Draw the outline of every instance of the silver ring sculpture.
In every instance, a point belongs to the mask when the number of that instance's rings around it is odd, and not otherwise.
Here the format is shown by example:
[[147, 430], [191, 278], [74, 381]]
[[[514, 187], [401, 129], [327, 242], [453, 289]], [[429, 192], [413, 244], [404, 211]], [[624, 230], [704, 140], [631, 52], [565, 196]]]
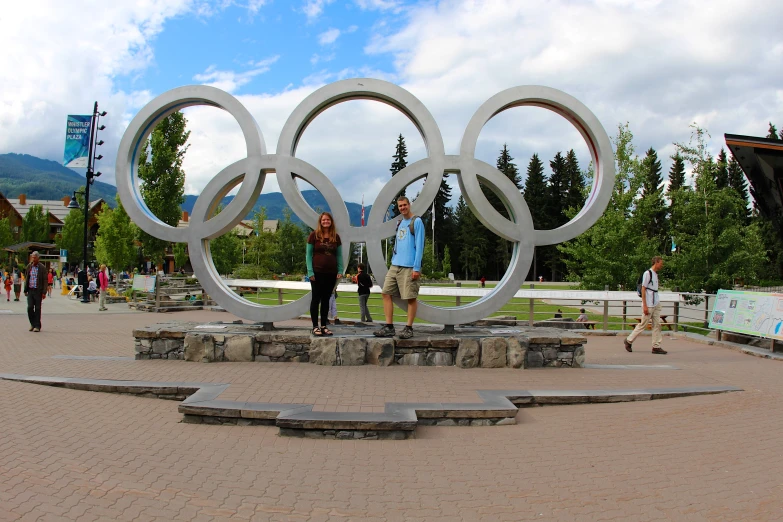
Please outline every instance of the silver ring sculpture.
[[[431, 207], [445, 173], [456, 174], [463, 197], [480, 222], [496, 234], [514, 243], [510, 266], [499, 284], [483, 298], [461, 307], [436, 307], [420, 301], [417, 316], [433, 323], [451, 325], [462, 324], [485, 318], [508, 302], [520, 288], [529, 269], [535, 246], [556, 244], [574, 238], [592, 226], [603, 213], [611, 197], [615, 175], [613, 150], [608, 136], [596, 116], [578, 100], [559, 90], [541, 86], [518, 86], [503, 91], [488, 99], [471, 118], [460, 144], [460, 155], [446, 155], [440, 130], [427, 108], [413, 95], [397, 85], [375, 79], [350, 79], [329, 84], [312, 93], [292, 112], [281, 133], [276, 153], [268, 155], [262, 135], [252, 115], [235, 97], [219, 89], [203, 85], [175, 88], [150, 101], [132, 120], [122, 138], [117, 159], [117, 188], [122, 202], [132, 221], [147, 233], [166, 241], [187, 243], [194, 271], [207, 294], [226, 310], [245, 319], [258, 322], [274, 322], [298, 317], [309, 310], [310, 293], [286, 305], [267, 306], [246, 301], [225, 285], [214, 267], [208, 241], [233, 229], [253, 207], [262, 188], [267, 173], [276, 173], [281, 192], [294, 213], [306, 224], [315, 229], [319, 216], [305, 201], [293, 177], [301, 177], [320, 191], [328, 204], [343, 242], [343, 258], [347, 260], [350, 242], [366, 242], [370, 265], [378, 281], [383, 281], [387, 271], [380, 240], [395, 235], [396, 221], [384, 221], [386, 208], [398, 192], [416, 180], [426, 177], [425, 185], [412, 205], [412, 213], [422, 215]], [[485, 123], [500, 112], [518, 106], [535, 106], [551, 110], [572, 123], [588, 144], [594, 168], [592, 189], [582, 210], [566, 224], [554, 230], [535, 230], [527, 204], [514, 184], [496, 168], [474, 157], [478, 137]], [[357, 98], [381, 101], [401, 111], [419, 129], [427, 150], [427, 158], [411, 164], [394, 176], [378, 194], [366, 227], [351, 227], [346, 206], [334, 184], [314, 166], [294, 157], [304, 130], [321, 112], [336, 104]], [[138, 164], [139, 151], [155, 125], [171, 113], [193, 105], [217, 106], [235, 117], [243, 133], [248, 156], [224, 168], [207, 184], [195, 203], [187, 228], [169, 227], [153, 215], [141, 197]], [[507, 219], [493, 208], [480, 189], [479, 179], [500, 196], [512, 219]], [[241, 187], [231, 203], [217, 215], [213, 213], [224, 196], [240, 182]], [[396, 304], [405, 310], [407, 303], [395, 298]]]

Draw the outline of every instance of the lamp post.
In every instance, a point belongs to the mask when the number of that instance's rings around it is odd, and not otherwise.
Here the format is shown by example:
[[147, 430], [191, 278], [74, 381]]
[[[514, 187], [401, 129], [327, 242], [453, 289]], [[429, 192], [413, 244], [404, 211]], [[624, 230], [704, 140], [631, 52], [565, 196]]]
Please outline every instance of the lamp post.
[[[105, 126], [99, 124], [99, 118], [107, 115], [107, 111], [99, 112], [98, 107], [98, 102], [95, 101], [91, 124], [88, 163], [86, 174], [85, 195], [83, 249], [83, 267], [78, 276], [78, 282], [82, 287], [82, 303], [90, 303], [90, 297], [86, 290], [87, 288], [87, 260], [88, 226], [90, 202], [89, 196], [90, 192], [90, 187], [94, 182], [94, 178], [99, 177], [102, 172], [94, 172], [94, 167], [95, 161], [102, 159], [102, 155], [95, 155], [96, 148], [104, 144], [103, 140], [96, 141], [98, 131], [104, 130]], [[75, 201], [75, 192], [71, 202], [68, 206], [70, 208], [78, 208], [78, 202]]]

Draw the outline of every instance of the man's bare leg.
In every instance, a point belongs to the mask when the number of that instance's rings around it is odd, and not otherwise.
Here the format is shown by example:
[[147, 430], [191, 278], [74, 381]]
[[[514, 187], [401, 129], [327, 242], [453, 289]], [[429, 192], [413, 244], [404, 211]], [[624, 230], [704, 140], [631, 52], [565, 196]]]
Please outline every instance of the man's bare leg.
[[387, 294], [382, 294], [383, 301], [384, 311], [386, 322], [386, 324], [393, 324], [393, 309], [394, 305], [393, 303], [392, 296]]
[[407, 300], [408, 305], [407, 310], [407, 326], [412, 326], [416, 316], [417, 310], [417, 306], [418, 302], [416, 298], [412, 299]]

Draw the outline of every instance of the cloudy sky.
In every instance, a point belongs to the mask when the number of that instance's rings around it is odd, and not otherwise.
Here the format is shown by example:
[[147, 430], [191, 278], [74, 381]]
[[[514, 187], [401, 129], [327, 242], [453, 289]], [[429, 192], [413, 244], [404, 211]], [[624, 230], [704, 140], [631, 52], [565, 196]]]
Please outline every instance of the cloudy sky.
[[[392, 81], [409, 90], [431, 110], [442, 132], [447, 153], [457, 154], [461, 134], [474, 111], [490, 96], [513, 85], [540, 84], [562, 89], [588, 105], [613, 137], [620, 122], [629, 122], [639, 154], [651, 146], [658, 150], [667, 170], [674, 141], [688, 141], [692, 121], [709, 130], [714, 153], [721, 149], [723, 133], [765, 135], [769, 120], [783, 127], [783, 2], [747, 0], [485, 0], [412, 1], [398, 0], [68, 0], [39, 0], [4, 5], [0, 18], [0, 153], [16, 151], [62, 162], [66, 115], [89, 113], [96, 99], [108, 113], [99, 170], [113, 183], [117, 145], [130, 119], [152, 98], [172, 88], [189, 84], [210, 84], [230, 92], [252, 111], [264, 135], [268, 150], [273, 151], [286, 118], [307, 95], [326, 83], [350, 77], [372, 77]], [[423, 141], [406, 118], [385, 104], [354, 100], [326, 110], [306, 131], [297, 154], [329, 176], [346, 200], [371, 202], [387, 180], [397, 134], [405, 135], [412, 161], [425, 156]], [[491, 119], [481, 134], [476, 156], [492, 164], [506, 142], [522, 171], [535, 151], [547, 162], [557, 152], [575, 148], [584, 167], [590, 161], [582, 138], [567, 122], [540, 108], [515, 108]], [[240, 131], [231, 117], [216, 108], [188, 109], [191, 146], [185, 163], [187, 193], [197, 194], [217, 171], [246, 155]], [[263, 192], [277, 191], [273, 176]]]

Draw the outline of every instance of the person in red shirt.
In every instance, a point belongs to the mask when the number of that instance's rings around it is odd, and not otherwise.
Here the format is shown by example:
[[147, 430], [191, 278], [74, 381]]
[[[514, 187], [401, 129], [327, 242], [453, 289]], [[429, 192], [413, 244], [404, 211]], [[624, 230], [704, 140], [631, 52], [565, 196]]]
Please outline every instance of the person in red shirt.
[[98, 275], [98, 279], [100, 291], [99, 298], [99, 311], [106, 311], [105, 302], [109, 284], [108, 268], [105, 264], [101, 264]]
[[52, 289], [54, 282], [54, 269], [50, 268], [47, 273], [47, 294], [50, 298], [52, 295]]

